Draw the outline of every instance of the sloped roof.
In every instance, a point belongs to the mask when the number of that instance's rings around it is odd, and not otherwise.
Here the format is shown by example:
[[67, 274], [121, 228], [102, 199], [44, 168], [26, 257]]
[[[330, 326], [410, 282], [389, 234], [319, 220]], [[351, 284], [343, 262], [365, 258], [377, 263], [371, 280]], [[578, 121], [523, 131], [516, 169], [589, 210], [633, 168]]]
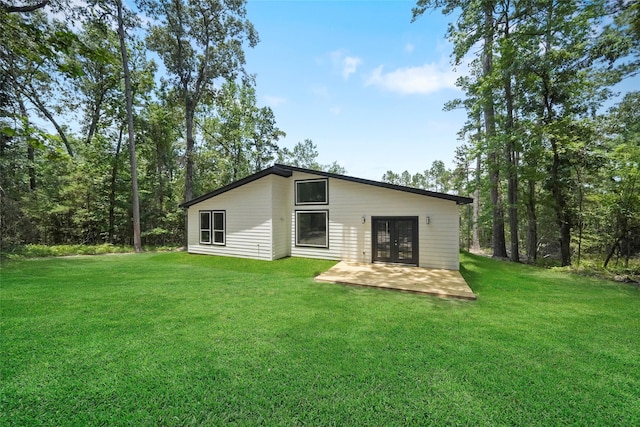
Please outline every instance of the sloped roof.
[[287, 178], [291, 177], [294, 172], [298, 172], [305, 173], [367, 185], [395, 190], [447, 200], [454, 201], [459, 205], [472, 203], [473, 199], [468, 197], [436, 192], [382, 182], [359, 178], [326, 172], [279, 164], [275, 165], [203, 195], [181, 204], [179, 206], [183, 208], [187, 208], [195, 204], [262, 178], [271, 174]]

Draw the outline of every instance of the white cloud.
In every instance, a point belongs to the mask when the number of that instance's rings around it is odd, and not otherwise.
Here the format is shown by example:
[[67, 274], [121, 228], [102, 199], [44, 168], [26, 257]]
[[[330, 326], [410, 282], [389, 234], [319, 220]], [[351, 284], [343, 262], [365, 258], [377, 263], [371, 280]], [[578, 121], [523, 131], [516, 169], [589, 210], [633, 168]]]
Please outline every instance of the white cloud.
[[357, 70], [357, 69], [363, 62], [361, 58], [354, 56], [348, 56], [344, 50], [338, 50], [330, 53], [329, 55], [333, 64], [335, 70], [339, 72], [346, 81], [352, 73], [353, 75]]
[[264, 99], [267, 105], [271, 107], [276, 107], [286, 103], [286, 99], [282, 97], [274, 96], [270, 96], [268, 95], [264, 97]]
[[449, 67], [432, 63], [416, 67], [407, 67], [384, 73], [382, 65], [373, 70], [365, 81], [365, 86], [375, 86], [387, 91], [405, 94], [426, 94], [438, 91], [442, 89], [455, 88], [455, 84], [458, 74]]
[[413, 44], [409, 43], [407, 43], [404, 48], [405, 52], [410, 53], [412, 53], [414, 51], [415, 47]]
[[356, 72], [358, 66], [362, 64], [362, 60], [357, 57], [350, 57], [348, 56], [343, 59], [343, 63], [342, 76], [346, 81], [350, 75]]
[[330, 112], [335, 115], [340, 115], [342, 111], [342, 108], [340, 106], [336, 106], [329, 109]]

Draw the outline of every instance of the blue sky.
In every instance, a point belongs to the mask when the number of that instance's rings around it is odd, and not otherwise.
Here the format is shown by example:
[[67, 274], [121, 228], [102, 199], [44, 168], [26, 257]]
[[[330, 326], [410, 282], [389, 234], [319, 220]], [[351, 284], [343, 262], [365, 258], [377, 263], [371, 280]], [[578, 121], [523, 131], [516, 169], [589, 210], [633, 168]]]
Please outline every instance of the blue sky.
[[347, 169], [349, 175], [378, 180], [387, 170], [416, 172], [425, 170], [437, 159], [452, 167], [456, 145], [461, 144], [456, 135], [466, 119], [465, 111], [443, 112], [444, 103], [463, 94], [453, 86], [458, 74], [450, 64], [451, 45], [445, 39], [447, 20], [440, 12], [431, 12], [411, 24], [411, 10], [415, 2], [406, 0], [330, 1], [248, 0], [248, 18], [259, 32], [260, 42], [255, 48], [247, 50], [247, 71], [257, 75], [256, 86], [259, 106], [268, 105], [274, 110], [278, 126], [287, 133], [279, 146], [290, 147], [308, 138], [317, 145], [321, 164], [336, 161]]

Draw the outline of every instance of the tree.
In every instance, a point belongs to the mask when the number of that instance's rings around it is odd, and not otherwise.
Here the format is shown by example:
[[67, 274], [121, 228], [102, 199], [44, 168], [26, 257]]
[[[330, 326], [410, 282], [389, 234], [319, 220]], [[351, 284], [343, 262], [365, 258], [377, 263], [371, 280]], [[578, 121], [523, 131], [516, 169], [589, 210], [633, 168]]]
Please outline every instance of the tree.
[[285, 132], [279, 129], [276, 125], [275, 115], [270, 107], [262, 107], [254, 111], [253, 117], [254, 127], [253, 125], [252, 140], [253, 144], [251, 156], [255, 166], [253, 170], [257, 171], [262, 170], [265, 166], [273, 161], [278, 151], [277, 141], [282, 137], [286, 136]]
[[141, 151], [141, 206], [145, 207], [141, 215], [141, 221], [146, 226], [142, 236], [147, 244], [155, 245], [159, 244], [164, 245], [181, 241], [183, 234], [184, 221], [182, 209], [176, 209], [181, 200], [180, 181], [179, 147], [183, 144], [183, 116], [179, 104], [174, 104], [168, 95], [161, 90], [157, 92], [156, 100], [147, 103], [137, 120], [138, 126], [137, 145]]
[[496, 121], [495, 112], [494, 89], [491, 84], [494, 66], [493, 62], [496, 25], [496, 1], [466, 0], [418, 0], [417, 4], [413, 11], [413, 22], [428, 9], [442, 8], [442, 12], [447, 15], [453, 13], [456, 9], [460, 9], [460, 16], [455, 25], [449, 24], [448, 37], [454, 44], [453, 61], [456, 65], [460, 65], [464, 57], [476, 43], [482, 42], [482, 51], [480, 59], [482, 72], [478, 81], [477, 99], [482, 106], [482, 115], [484, 123], [484, 135], [489, 152], [487, 156], [488, 170], [490, 181], [491, 204], [493, 209], [493, 257], [507, 258], [504, 225], [504, 218], [500, 188], [500, 165], [498, 157], [499, 149], [496, 134]]
[[[56, 21], [50, 22], [42, 12], [19, 14], [7, 14], [0, 10], [0, 17], [3, 23], [3, 30], [0, 36], [0, 66], [2, 79], [8, 83], [3, 89], [9, 91], [17, 106], [21, 103], [32, 107], [54, 127], [69, 154], [73, 157], [74, 151], [63, 125], [57, 120], [50, 104], [56, 101], [56, 94], [64, 91], [62, 87], [65, 79], [77, 77], [82, 72], [73, 63], [63, 59], [77, 48], [78, 41], [76, 35], [69, 30], [64, 23]], [[19, 116], [24, 113], [18, 108], [14, 115]]]
[[603, 147], [606, 163], [599, 176], [598, 192], [594, 194], [594, 203], [597, 210], [594, 214], [614, 219], [607, 226], [598, 228], [599, 234], [606, 236], [606, 256], [604, 262], [604, 268], [606, 268], [617, 250], [625, 255], [627, 267], [632, 253], [631, 246], [640, 244], [640, 92], [635, 91], [627, 94], [619, 104], [610, 110], [607, 120], [606, 133], [610, 136]]
[[452, 171], [446, 168], [443, 161], [439, 160], [435, 160], [429, 169], [425, 170], [423, 174], [419, 172], [412, 174], [407, 170], [400, 173], [396, 173], [390, 170], [381, 177], [381, 181], [393, 184], [439, 192], [449, 192], [452, 188], [452, 182], [454, 175]]
[[335, 161], [328, 165], [323, 165], [318, 163], [317, 159], [319, 155], [316, 144], [315, 145], [311, 139], [305, 139], [304, 142], [297, 142], [292, 150], [285, 148], [281, 149], [278, 155], [278, 163], [298, 167], [322, 171], [339, 174], [346, 174], [347, 172], [345, 168], [340, 165]]
[[215, 104], [201, 114], [198, 122], [202, 131], [204, 142], [199, 158], [213, 160], [205, 165], [215, 171], [206, 171], [205, 174], [215, 173], [218, 177], [215, 182], [219, 185], [225, 185], [262, 169], [274, 159], [278, 149], [277, 142], [285, 133], [276, 126], [275, 117], [271, 109], [267, 107], [257, 108], [256, 103], [255, 89], [247, 84], [239, 84], [233, 81], [228, 81], [223, 84], [215, 100]]
[[258, 36], [252, 24], [246, 18], [245, 0], [144, 0], [141, 7], [159, 23], [150, 27], [147, 42], [149, 48], [158, 53], [171, 77], [171, 81], [184, 106], [186, 137], [185, 164], [185, 200], [191, 200], [193, 195], [194, 147], [195, 147], [194, 120], [198, 106], [203, 100], [214, 95], [216, 82], [221, 79], [234, 80], [239, 74], [243, 74], [245, 59], [243, 49], [245, 42], [252, 48], [258, 41]]
[[[561, 261], [563, 265], [571, 264], [571, 239], [572, 229], [576, 224], [576, 213], [578, 184], [575, 173], [576, 162], [592, 151], [590, 147], [594, 142], [592, 118], [593, 114], [609, 94], [606, 87], [619, 80], [622, 74], [614, 73], [603, 74], [604, 67], [612, 66], [625, 51], [607, 32], [595, 33], [594, 29], [599, 27], [605, 14], [603, 2], [592, 2], [585, 4], [578, 2], [547, 2], [536, 3], [534, 18], [523, 24], [520, 30], [533, 35], [521, 54], [525, 67], [534, 78], [530, 87], [531, 99], [537, 99], [540, 106], [530, 113], [537, 115], [536, 122], [540, 129], [541, 141], [548, 154], [546, 189], [550, 192], [558, 230]], [[603, 37], [608, 41], [607, 46], [602, 46]]]
[[[482, 144], [478, 144], [489, 179], [490, 201], [493, 211], [492, 227], [494, 256], [506, 255], [501, 189], [506, 177], [510, 238], [510, 259], [519, 260], [519, 184], [521, 176], [526, 178], [527, 254], [529, 260], [535, 260], [538, 241], [538, 214], [546, 200], [552, 209], [557, 229], [560, 260], [563, 265], [571, 264], [571, 233], [574, 228], [582, 229], [582, 207], [584, 179], [599, 163], [592, 156], [595, 133], [594, 118], [603, 101], [609, 96], [608, 88], [624, 77], [637, 72], [638, 39], [633, 35], [634, 8], [625, 3], [563, 1], [548, 1], [419, 0], [414, 10], [414, 20], [428, 9], [442, 9], [444, 14], [459, 13], [457, 20], [450, 24], [447, 35], [453, 44], [453, 63], [458, 66], [474, 46], [481, 46], [470, 62], [471, 74], [458, 81], [468, 98], [453, 104], [462, 104], [469, 112], [469, 121], [462, 133], [474, 132], [478, 116], [482, 116]], [[535, 185], [542, 177], [545, 186]], [[608, 12], [613, 18], [605, 21]]]
[[135, 131], [133, 119], [133, 96], [131, 84], [131, 77], [129, 69], [129, 61], [127, 48], [123, 14], [122, 0], [116, 0], [118, 32], [120, 48], [125, 86], [125, 91], [128, 135], [131, 177], [132, 195], [132, 211], [134, 248], [135, 252], [142, 252], [140, 221], [140, 215], [137, 172], [137, 164], [135, 142]]

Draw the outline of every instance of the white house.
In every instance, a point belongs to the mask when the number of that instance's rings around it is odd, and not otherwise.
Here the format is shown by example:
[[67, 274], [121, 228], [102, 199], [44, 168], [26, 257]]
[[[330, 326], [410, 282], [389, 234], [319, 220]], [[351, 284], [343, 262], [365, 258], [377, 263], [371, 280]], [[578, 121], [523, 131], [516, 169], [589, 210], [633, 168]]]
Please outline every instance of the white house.
[[459, 266], [459, 218], [458, 205], [472, 203], [470, 198], [434, 192], [341, 175], [276, 164], [271, 167], [180, 205], [187, 210], [188, 238], [188, 252], [195, 253], [273, 260], [288, 256], [350, 261], [400, 263], [424, 267], [457, 270]]

